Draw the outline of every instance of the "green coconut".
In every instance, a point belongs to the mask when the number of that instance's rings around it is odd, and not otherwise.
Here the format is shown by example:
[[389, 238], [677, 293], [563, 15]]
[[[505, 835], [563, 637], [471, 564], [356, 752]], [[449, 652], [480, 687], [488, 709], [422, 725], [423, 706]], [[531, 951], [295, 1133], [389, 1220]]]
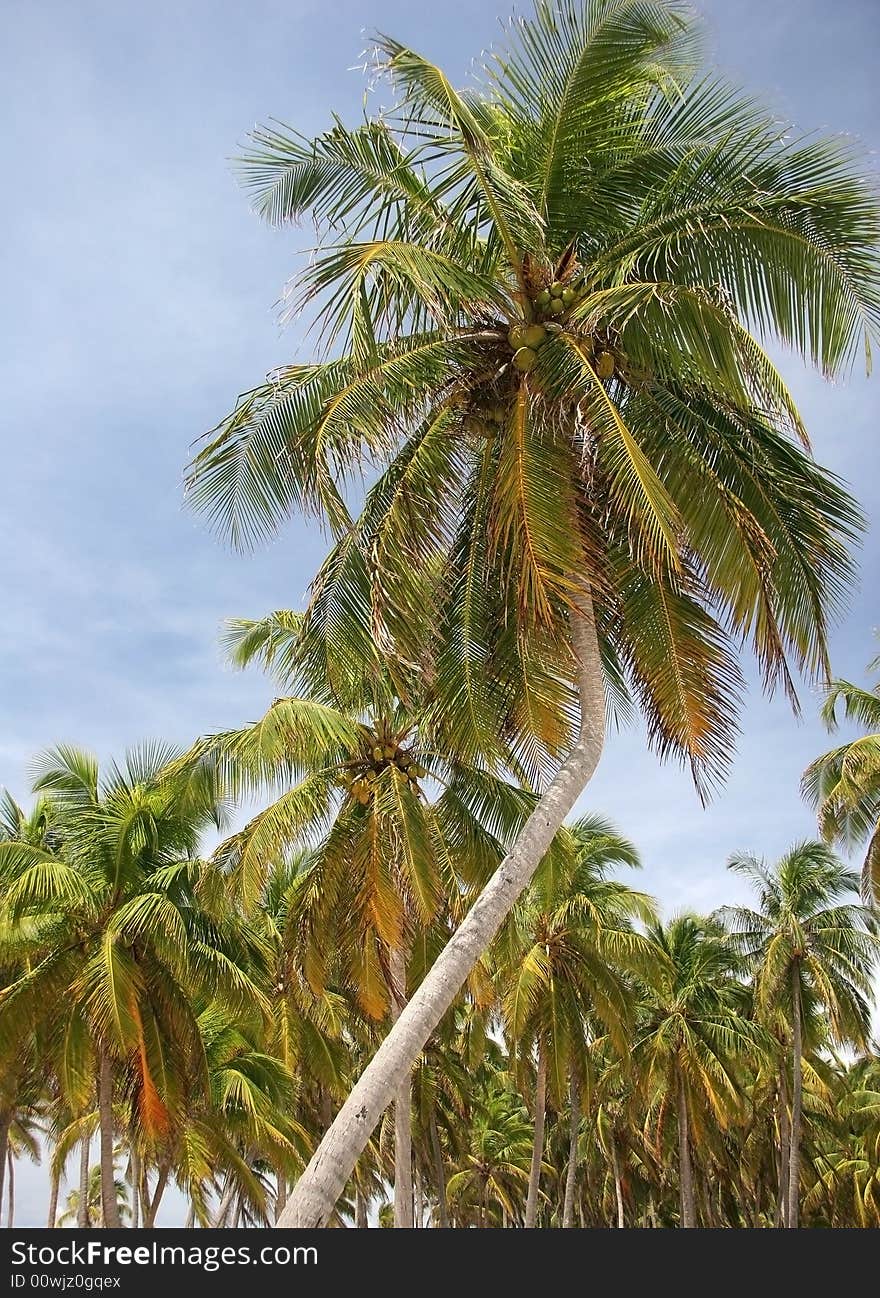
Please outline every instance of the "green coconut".
[[599, 378], [605, 380], [613, 376], [615, 369], [615, 362], [613, 354], [607, 351], [602, 351], [597, 355], [595, 365], [596, 372]]
[[565, 309], [565, 305], [561, 297], [554, 297], [551, 300], [548, 310], [550, 315], [556, 316], [562, 313]]
[[539, 349], [546, 339], [547, 334], [544, 326], [540, 324], [532, 324], [523, 331], [523, 338], [522, 345], [533, 350]]
[[524, 345], [524, 336], [527, 326], [521, 322], [512, 326], [508, 333], [508, 341], [512, 349], [516, 351]]
[[550, 287], [551, 298], [560, 298], [564, 290], [565, 286], [561, 281], [554, 281]]
[[549, 289], [543, 289], [537, 294], [536, 301], [537, 305], [542, 308], [546, 308], [552, 298]]
[[375, 761], [381, 761], [384, 756], [384, 751], [382, 747], [377, 745], [372, 748], [372, 756]]
[[514, 365], [521, 373], [528, 373], [533, 369], [537, 361], [537, 354], [535, 350], [529, 347], [524, 346], [517, 350], [513, 358]]
[[383, 748], [383, 754], [384, 758], [389, 759], [393, 758], [396, 750], [393, 744], [386, 744]]
[[574, 289], [570, 287], [567, 287], [563, 289], [561, 296], [561, 300], [566, 307], [570, 306], [575, 302], [577, 295]]

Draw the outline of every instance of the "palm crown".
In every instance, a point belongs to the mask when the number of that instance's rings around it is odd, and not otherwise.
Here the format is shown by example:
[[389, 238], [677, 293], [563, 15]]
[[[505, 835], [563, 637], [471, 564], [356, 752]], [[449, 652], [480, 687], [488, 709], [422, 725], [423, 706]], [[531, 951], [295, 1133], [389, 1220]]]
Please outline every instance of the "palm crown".
[[[396, 91], [394, 107], [351, 130], [339, 123], [313, 141], [279, 129], [258, 131], [241, 166], [259, 212], [275, 224], [313, 215], [322, 243], [300, 282], [296, 306], [315, 306], [326, 358], [283, 368], [243, 397], [198, 453], [189, 471], [189, 496], [236, 545], [266, 537], [294, 509], [322, 513], [338, 538], [317, 580], [302, 634], [330, 642], [314, 665], [317, 681], [332, 678], [334, 661], [430, 663], [444, 724], [459, 745], [492, 754], [505, 735], [536, 778], [566, 746], [577, 715], [566, 621], [579, 589], [592, 592], [607, 682], [642, 706], [656, 747], [688, 758], [702, 783], [722, 774], [729, 757], [741, 683], [733, 642], [750, 638], [768, 683], [792, 688], [788, 661], [812, 674], [825, 673], [827, 620], [850, 575], [844, 546], [860, 522], [851, 498], [810, 460], [801, 418], [762, 341], [775, 335], [832, 375], [846, 370], [877, 328], [877, 206], [841, 144], [792, 138], [756, 103], [696, 71], [694, 24], [678, 3], [563, 3], [511, 24], [505, 49], [486, 64], [479, 83], [459, 94], [439, 68], [387, 37], [376, 41], [376, 62]], [[345, 480], [366, 466], [376, 476], [357, 523], [345, 504]]]

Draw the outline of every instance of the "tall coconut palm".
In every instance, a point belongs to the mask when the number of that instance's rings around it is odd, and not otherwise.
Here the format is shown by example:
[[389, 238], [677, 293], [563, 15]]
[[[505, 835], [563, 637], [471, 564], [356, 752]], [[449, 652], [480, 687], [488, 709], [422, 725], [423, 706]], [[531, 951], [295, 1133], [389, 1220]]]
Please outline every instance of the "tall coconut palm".
[[[280, 795], [215, 852], [215, 858], [247, 907], [273, 867], [302, 841], [316, 845], [301, 865], [285, 918], [297, 940], [289, 953], [304, 986], [319, 1000], [325, 997], [330, 963], [369, 1020], [395, 1022], [405, 1004], [412, 979], [411, 952], [428, 928], [459, 914], [464, 888], [487, 875], [504, 854], [494, 830], [511, 838], [535, 801], [482, 768], [459, 761], [439, 749], [426, 688], [409, 673], [346, 673], [344, 664], [336, 663], [332, 690], [308, 692], [310, 665], [298, 615], [282, 609], [261, 620], [230, 623], [225, 642], [237, 667], [260, 662], [281, 688], [299, 692], [276, 698], [266, 716], [250, 728], [210, 736], [195, 746], [193, 759], [210, 764], [229, 788], [269, 788]], [[413, 1226], [410, 1076], [401, 1081], [395, 1101], [395, 1226]]]
[[[241, 166], [257, 208], [274, 225], [314, 217], [322, 243], [301, 276], [295, 306], [315, 306], [324, 359], [283, 367], [242, 398], [199, 451], [188, 472], [189, 499], [236, 545], [265, 539], [295, 510], [321, 513], [337, 538], [306, 617], [330, 627], [333, 652], [418, 665], [435, 683], [444, 726], [457, 743], [500, 760], [498, 737], [516, 733], [518, 755], [545, 792], [508, 857], [394, 1027], [288, 1203], [285, 1225], [324, 1222], [374, 1124], [535, 869], [595, 768], [603, 748], [606, 685], [636, 697], [657, 750], [687, 759], [703, 789], [722, 776], [732, 755], [741, 681], [733, 644], [750, 639], [767, 683], [792, 690], [791, 666], [824, 676], [828, 612], [845, 593], [858, 510], [836, 481], [810, 461], [802, 419], [760, 340], [777, 336], [829, 375], [844, 373], [878, 330], [878, 208], [849, 145], [792, 135], [758, 105], [699, 69], [692, 18], [678, 0], [540, 0], [531, 19], [515, 21], [474, 84], [459, 93], [440, 69], [390, 37], [376, 41], [375, 70], [391, 81], [394, 103], [352, 129], [339, 122], [313, 140], [276, 127], [259, 130]], [[344, 485], [367, 464], [380, 473], [358, 521], [349, 518]]]
[[218, 821], [219, 807], [214, 787], [203, 771], [181, 777], [168, 773], [172, 750], [149, 744], [100, 776], [95, 758], [81, 750], [59, 747], [41, 760], [35, 788], [51, 802], [51, 823], [61, 839], [60, 855], [25, 842], [0, 842], [0, 897], [11, 922], [3, 932], [9, 948], [19, 952], [26, 967], [0, 994], [0, 1048], [14, 1052], [38, 1030], [52, 1035], [60, 1076], [77, 1078], [91, 1067], [97, 1101], [104, 1196], [102, 1221], [108, 1228], [120, 1225], [114, 1187], [113, 1152], [118, 1123], [116, 1102], [126, 1090], [139, 1125], [160, 1159], [184, 1085], [195, 1089], [205, 1069], [192, 995], [215, 996], [239, 1010], [265, 998], [245, 967], [234, 916], [211, 914], [199, 896], [200, 866], [195, 854], [202, 829]]
[[507, 1039], [517, 1051], [536, 1052], [536, 1094], [533, 1154], [524, 1226], [533, 1228], [537, 1222], [546, 1102], [550, 1099], [558, 1113], [570, 1102], [570, 1165], [574, 1176], [580, 1097], [591, 1029], [611, 1034], [624, 1052], [635, 1005], [634, 989], [625, 975], [652, 951], [646, 939], [632, 929], [632, 919], [653, 919], [651, 899], [606, 876], [616, 864], [639, 865], [636, 849], [603, 818], [589, 815], [578, 820], [559, 836], [512, 914], [512, 924], [501, 940], [503, 966], [499, 974], [504, 991], [504, 1015]]
[[783, 1006], [788, 1019], [792, 1082], [786, 1227], [799, 1226], [805, 1025], [817, 1005], [823, 1008], [831, 1041], [838, 1044], [864, 1047], [870, 1031], [871, 971], [879, 950], [871, 912], [847, 898], [858, 894], [859, 877], [844, 866], [826, 845], [813, 841], [796, 845], [772, 867], [750, 854], [735, 854], [728, 867], [748, 878], [759, 896], [759, 910], [733, 906], [721, 912], [754, 972], [756, 1007], [764, 1016]]
[[648, 1126], [654, 1125], [659, 1135], [667, 1115], [672, 1115], [678, 1148], [679, 1226], [689, 1229], [697, 1225], [695, 1187], [694, 1142], [714, 1126], [724, 1128], [743, 1102], [739, 1073], [742, 1057], [757, 1053], [764, 1044], [763, 1035], [747, 1016], [748, 1004], [744, 988], [736, 977], [736, 957], [721, 927], [685, 914], [664, 925], [656, 923], [649, 928], [649, 938], [657, 948], [655, 975], [646, 987], [643, 1017], [632, 1053], [649, 1110]]
[[[802, 783], [804, 793], [817, 809], [821, 834], [827, 842], [849, 848], [868, 842], [862, 873], [861, 889], [864, 903], [880, 904], [880, 682], [870, 691], [843, 680], [835, 680], [829, 689], [822, 710], [822, 718], [830, 732], [836, 730], [838, 707], [843, 704], [843, 718], [862, 727], [869, 732], [820, 756], [805, 771]], [[869, 671], [880, 672], [880, 657], [869, 664]]]

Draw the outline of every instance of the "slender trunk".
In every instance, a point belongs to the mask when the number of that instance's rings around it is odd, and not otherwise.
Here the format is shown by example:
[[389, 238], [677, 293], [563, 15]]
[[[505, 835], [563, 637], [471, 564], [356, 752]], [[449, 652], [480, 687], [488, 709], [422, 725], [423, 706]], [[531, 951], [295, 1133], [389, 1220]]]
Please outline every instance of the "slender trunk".
[[581, 721], [579, 737], [523, 828], [514, 845], [432, 967], [358, 1081], [293, 1190], [279, 1224], [284, 1227], [312, 1228], [325, 1225], [334, 1211], [335, 1204], [382, 1113], [413, 1066], [426, 1043], [538, 867], [557, 832], [598, 766], [604, 740], [605, 704], [602, 668], [590, 595], [584, 591], [571, 615], [571, 638], [577, 668]]
[[7, 1161], [7, 1155], [9, 1148], [9, 1133], [11, 1126], [12, 1118], [11, 1111], [0, 1115], [0, 1214], [2, 1214], [2, 1207]]
[[367, 1201], [360, 1189], [356, 1189], [355, 1196], [355, 1229], [364, 1229], [368, 1228], [368, 1218]]
[[287, 1198], [287, 1184], [286, 1179], [282, 1173], [278, 1172], [276, 1175], [275, 1211], [274, 1216], [276, 1224], [279, 1219]]
[[[414, 1225], [413, 1178], [412, 1167], [412, 1089], [411, 1072], [408, 1068], [400, 1079], [394, 1095], [394, 1228], [412, 1229]], [[406, 1005], [407, 977], [407, 954], [403, 947], [392, 949], [389, 954], [389, 969], [391, 980], [391, 1015], [392, 1025], [397, 1022]]]
[[577, 1173], [577, 1160], [580, 1120], [580, 1085], [573, 1069], [570, 1076], [569, 1109], [569, 1152], [564, 1197], [562, 1224], [563, 1229], [572, 1228], [574, 1224], [574, 1201]]
[[616, 1216], [616, 1224], [618, 1229], [625, 1229], [624, 1205], [620, 1167], [616, 1143], [613, 1130], [610, 1134], [611, 1145], [610, 1152], [615, 1194]]
[[8, 1199], [7, 1228], [12, 1229], [14, 1222], [14, 1216], [15, 1200], [14, 1191], [15, 1169], [15, 1161], [13, 1155], [12, 1148], [10, 1147], [7, 1154], [8, 1168]]
[[102, 1224], [107, 1229], [119, 1229], [121, 1225], [115, 1183], [114, 1153], [113, 1084], [110, 1058], [102, 1044], [98, 1052], [98, 1105], [99, 1111]]
[[487, 1213], [487, 1183], [484, 1178], [481, 1185], [480, 1207], [479, 1228], [483, 1229], [486, 1227]]
[[439, 1227], [444, 1229], [449, 1228], [449, 1219], [445, 1172], [439, 1133], [436, 1120], [436, 1115], [432, 1107], [429, 1123], [431, 1146], [435, 1172], [438, 1208]]
[[184, 1226], [185, 1229], [194, 1229], [195, 1225], [195, 1205], [191, 1200]]
[[169, 1179], [169, 1167], [165, 1165], [161, 1167], [153, 1195], [148, 1207], [145, 1211], [143, 1225], [145, 1229], [153, 1228], [161, 1201]]
[[778, 1169], [778, 1194], [774, 1221], [777, 1228], [786, 1227], [788, 1216], [788, 1186], [791, 1132], [786, 1068], [784, 1064], [780, 1071], [778, 1110], [779, 1134]]
[[60, 1171], [52, 1167], [50, 1175], [50, 1191], [47, 1224], [47, 1228], [52, 1229], [56, 1226], [60, 1180]]
[[218, 1209], [212, 1224], [215, 1229], [224, 1226], [231, 1205], [235, 1194], [235, 1186], [231, 1177], [227, 1180], [224, 1190]]
[[793, 1054], [791, 1124], [788, 1177], [788, 1197], [787, 1228], [799, 1228], [799, 1202], [800, 1152], [802, 1129], [802, 1098], [803, 1084], [802, 1061], [803, 1046], [802, 1041], [802, 1017], [799, 968], [796, 962], [791, 973], [793, 1008], [792, 1021], [793, 1035], [792, 1048]]
[[695, 1228], [696, 1222], [693, 1176], [691, 1158], [687, 1101], [683, 1079], [680, 1072], [677, 1081], [680, 1206], [680, 1228]]
[[132, 1204], [131, 1229], [138, 1229], [140, 1218], [141, 1172], [141, 1163], [139, 1154], [132, 1139], [130, 1150], [131, 1177], [132, 1191]]
[[89, 1200], [90, 1147], [90, 1139], [87, 1135], [81, 1142], [80, 1149], [79, 1187], [79, 1200], [77, 1218], [77, 1227], [82, 1228], [90, 1227]]
[[544, 1134], [546, 1111], [546, 1057], [543, 1042], [539, 1041], [535, 1101], [533, 1145], [524, 1224], [524, 1228], [536, 1228], [538, 1203], [543, 1156]]

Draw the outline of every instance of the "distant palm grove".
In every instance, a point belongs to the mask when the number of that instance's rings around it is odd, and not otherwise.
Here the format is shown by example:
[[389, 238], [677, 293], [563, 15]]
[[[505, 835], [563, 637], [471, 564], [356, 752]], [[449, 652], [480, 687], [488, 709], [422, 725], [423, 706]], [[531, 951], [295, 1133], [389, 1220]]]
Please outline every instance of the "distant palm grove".
[[[880, 1226], [880, 1053], [871, 1039], [880, 898], [880, 689], [834, 678], [827, 629], [847, 605], [863, 516], [847, 488], [813, 459], [805, 421], [766, 347], [780, 343], [832, 379], [869, 360], [880, 322], [880, 208], [851, 143], [798, 135], [702, 66], [695, 17], [676, 0], [537, 0], [464, 91], [416, 52], [382, 35], [372, 49], [384, 110], [311, 139], [279, 126], [257, 130], [239, 168], [259, 213], [276, 226], [309, 221], [317, 236], [290, 301], [314, 319], [315, 360], [275, 370], [199, 443], [186, 475], [187, 502], [236, 548], [268, 540], [296, 513], [322, 525], [329, 545], [304, 609], [228, 622], [224, 647], [235, 666], [267, 672], [276, 697], [258, 723], [199, 737], [186, 749], [148, 743], [107, 766], [77, 746], [58, 745], [35, 760], [33, 803], [0, 802], [0, 1222], [13, 1225], [17, 1163], [42, 1157], [48, 1168], [47, 1226], [153, 1226], [170, 1186], [187, 1199], [187, 1226], [794, 1228]], [[800, 679], [823, 688], [828, 729], [844, 719], [860, 732], [809, 765], [801, 786], [817, 817], [815, 837], [768, 861], [733, 850], [728, 863], [750, 903], [671, 917], [637, 886], [636, 825], [611, 825], [588, 802], [610, 723], [640, 715], [657, 756], [685, 762], [704, 801], [730, 769], [742, 710], [744, 653], [796, 706]]]

